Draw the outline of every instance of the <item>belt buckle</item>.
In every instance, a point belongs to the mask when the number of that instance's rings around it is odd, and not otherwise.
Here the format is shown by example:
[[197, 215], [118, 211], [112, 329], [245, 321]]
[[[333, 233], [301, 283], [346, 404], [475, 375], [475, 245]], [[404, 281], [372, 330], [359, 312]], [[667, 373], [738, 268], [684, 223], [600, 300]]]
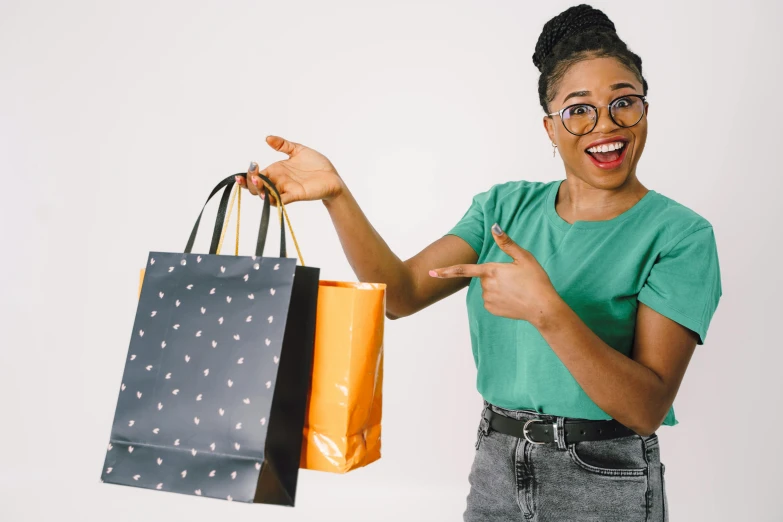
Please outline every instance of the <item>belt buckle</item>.
[[528, 419], [530, 420], [526, 421], [523, 427], [523, 434], [525, 439], [529, 442], [533, 444], [546, 444], [545, 440], [541, 442], [530, 439], [528, 435], [528, 425], [533, 422], [539, 422], [543, 423], [544, 421], [541, 419]]

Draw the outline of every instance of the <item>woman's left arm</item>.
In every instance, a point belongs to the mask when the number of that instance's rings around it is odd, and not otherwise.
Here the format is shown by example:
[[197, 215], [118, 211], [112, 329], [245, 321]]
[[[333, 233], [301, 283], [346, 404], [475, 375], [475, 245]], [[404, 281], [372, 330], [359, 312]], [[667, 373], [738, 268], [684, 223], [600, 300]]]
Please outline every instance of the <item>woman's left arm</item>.
[[651, 435], [662, 423], [674, 400], [697, 343], [697, 334], [642, 303], [638, 307], [632, 357], [627, 357], [602, 341], [560, 297], [556, 296], [548, 300], [545, 311], [534, 325], [586, 393], [603, 411], [640, 435]]

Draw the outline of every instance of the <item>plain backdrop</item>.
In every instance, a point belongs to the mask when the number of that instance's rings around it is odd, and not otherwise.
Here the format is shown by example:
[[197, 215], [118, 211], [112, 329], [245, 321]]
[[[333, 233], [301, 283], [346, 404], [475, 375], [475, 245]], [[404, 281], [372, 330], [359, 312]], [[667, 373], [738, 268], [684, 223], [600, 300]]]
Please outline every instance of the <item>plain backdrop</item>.
[[[283, 2], [154, 1], [113, 2], [0, 0], [0, 174], [2, 178], [0, 287], [0, 517], [5, 521], [306, 521], [461, 520], [482, 399], [476, 391], [463, 291], [412, 317], [387, 323], [382, 460], [344, 476], [301, 471], [296, 508], [240, 504], [105, 484], [99, 481], [135, 312], [138, 274], [150, 250], [181, 251], [208, 190], [223, 176], [245, 170], [252, 159], [264, 166], [286, 157], [265, 145], [264, 136], [274, 133], [321, 151], [334, 163], [377, 230], [401, 258], [408, 258], [452, 228], [476, 194], [506, 180], [561, 180], [565, 174], [545, 135], [531, 55], [543, 24], [572, 3], [507, 1]], [[718, 243], [724, 293], [704, 346], [698, 347], [674, 405], [681, 424], [659, 429], [672, 521], [783, 520], [779, 501], [781, 410], [780, 276], [783, 111], [780, 99], [781, 3], [746, 0], [740, 3], [596, 1], [643, 62], [650, 89], [649, 139], [637, 173], [643, 184], [690, 207], [713, 223]], [[322, 203], [291, 204], [288, 210], [307, 263], [321, 268], [322, 279], [355, 280]], [[250, 255], [261, 204], [245, 198], [241, 252]]]

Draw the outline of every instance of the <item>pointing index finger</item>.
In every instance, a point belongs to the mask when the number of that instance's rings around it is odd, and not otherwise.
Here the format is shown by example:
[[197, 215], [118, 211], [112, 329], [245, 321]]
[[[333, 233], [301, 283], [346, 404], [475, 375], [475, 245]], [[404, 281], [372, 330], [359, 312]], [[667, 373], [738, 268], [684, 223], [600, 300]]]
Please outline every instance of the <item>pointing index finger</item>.
[[479, 277], [483, 276], [485, 271], [482, 266], [474, 264], [461, 264], [444, 268], [432, 270], [428, 273], [433, 277], [444, 278], [467, 277]]

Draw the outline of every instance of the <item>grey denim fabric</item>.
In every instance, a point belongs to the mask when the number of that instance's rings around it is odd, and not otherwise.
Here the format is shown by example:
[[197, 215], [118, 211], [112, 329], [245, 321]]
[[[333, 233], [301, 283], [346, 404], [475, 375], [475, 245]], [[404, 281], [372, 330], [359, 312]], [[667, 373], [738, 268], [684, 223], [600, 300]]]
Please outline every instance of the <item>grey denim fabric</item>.
[[558, 429], [558, 443], [534, 444], [525, 439], [506, 435], [489, 429], [488, 422], [482, 415], [477, 435], [476, 452], [469, 476], [470, 490], [463, 519], [467, 522], [522, 521], [529, 522], [636, 522], [668, 522], [668, 509], [666, 500], [664, 476], [665, 467], [660, 461], [659, 439], [656, 433], [649, 436], [632, 435], [608, 440], [564, 443], [564, 425], [568, 418], [542, 414], [528, 410], [507, 410], [485, 403], [484, 408], [519, 420], [540, 419]]

